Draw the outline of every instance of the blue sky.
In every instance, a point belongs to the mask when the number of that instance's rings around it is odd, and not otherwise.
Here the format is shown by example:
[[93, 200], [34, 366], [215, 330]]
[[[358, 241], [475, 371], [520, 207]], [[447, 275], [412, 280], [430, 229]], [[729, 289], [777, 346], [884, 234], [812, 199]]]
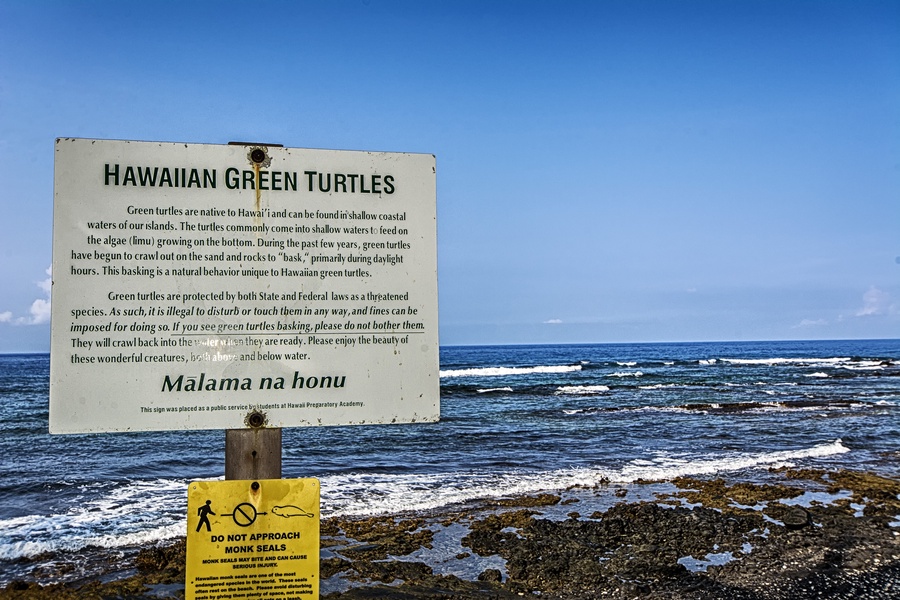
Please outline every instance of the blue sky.
[[0, 351], [48, 351], [54, 138], [71, 137], [222, 143], [245, 139], [301, 147], [434, 153], [438, 164], [438, 233], [441, 340], [442, 344], [742, 340], [746, 339], [900, 338], [900, 2], [801, 1], [391, 2], [378, 0], [323, 2], [0, 2], [0, 253]]

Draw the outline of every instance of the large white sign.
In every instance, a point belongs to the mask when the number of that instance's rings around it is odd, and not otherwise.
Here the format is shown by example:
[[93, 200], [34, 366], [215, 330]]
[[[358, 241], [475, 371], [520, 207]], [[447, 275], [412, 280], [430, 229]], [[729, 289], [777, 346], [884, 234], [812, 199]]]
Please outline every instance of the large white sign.
[[433, 155], [77, 139], [56, 140], [53, 258], [50, 420], [51, 433], [241, 428], [250, 410], [262, 411], [272, 427], [435, 421], [439, 415], [435, 160]]

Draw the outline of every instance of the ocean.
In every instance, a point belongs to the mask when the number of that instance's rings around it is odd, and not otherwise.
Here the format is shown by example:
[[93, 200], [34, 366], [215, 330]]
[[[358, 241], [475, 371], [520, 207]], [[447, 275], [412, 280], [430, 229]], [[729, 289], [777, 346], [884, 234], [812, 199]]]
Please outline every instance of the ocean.
[[[562, 345], [445, 347], [441, 349], [441, 421], [429, 424], [284, 429], [283, 435], [283, 477], [319, 477], [322, 516], [379, 515], [450, 508], [485, 498], [561, 490], [576, 486], [668, 479], [682, 475], [764, 478], [768, 468], [782, 466], [859, 469], [897, 477], [900, 467], [900, 340]], [[0, 355], [0, 586], [14, 579], [39, 579], [42, 583], [80, 579], [99, 567], [87, 559], [62, 571], [49, 568], [58, 557], [91, 557], [96, 548], [122, 553], [185, 535], [187, 482], [224, 476], [224, 431], [48, 435], [49, 355]]]

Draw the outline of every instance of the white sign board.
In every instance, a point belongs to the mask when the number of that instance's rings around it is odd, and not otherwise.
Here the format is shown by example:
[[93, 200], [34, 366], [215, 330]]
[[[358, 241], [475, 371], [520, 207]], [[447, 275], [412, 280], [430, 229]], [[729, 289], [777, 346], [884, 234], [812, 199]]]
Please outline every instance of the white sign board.
[[269, 425], [276, 427], [434, 421], [439, 417], [435, 159], [433, 155], [78, 139], [57, 139], [55, 164], [50, 413], [51, 433], [240, 428], [251, 409], [265, 412]]

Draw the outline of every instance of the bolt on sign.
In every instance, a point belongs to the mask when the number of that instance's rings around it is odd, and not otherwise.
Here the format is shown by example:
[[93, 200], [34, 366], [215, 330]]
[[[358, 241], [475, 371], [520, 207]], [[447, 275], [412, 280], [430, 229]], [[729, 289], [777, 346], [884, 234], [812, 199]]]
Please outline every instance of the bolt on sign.
[[60, 138], [56, 141], [51, 346], [50, 432], [57, 433], [241, 428], [248, 410], [262, 411], [272, 427], [437, 421], [439, 414], [435, 156], [424, 154], [296, 149], [258, 145], [206, 145]]
[[319, 481], [314, 479], [248, 481], [240, 480], [191, 482], [188, 493], [186, 587], [186, 600], [214, 600], [220, 598], [246, 599], [263, 598], [269, 599], [310, 597], [319, 598]]

